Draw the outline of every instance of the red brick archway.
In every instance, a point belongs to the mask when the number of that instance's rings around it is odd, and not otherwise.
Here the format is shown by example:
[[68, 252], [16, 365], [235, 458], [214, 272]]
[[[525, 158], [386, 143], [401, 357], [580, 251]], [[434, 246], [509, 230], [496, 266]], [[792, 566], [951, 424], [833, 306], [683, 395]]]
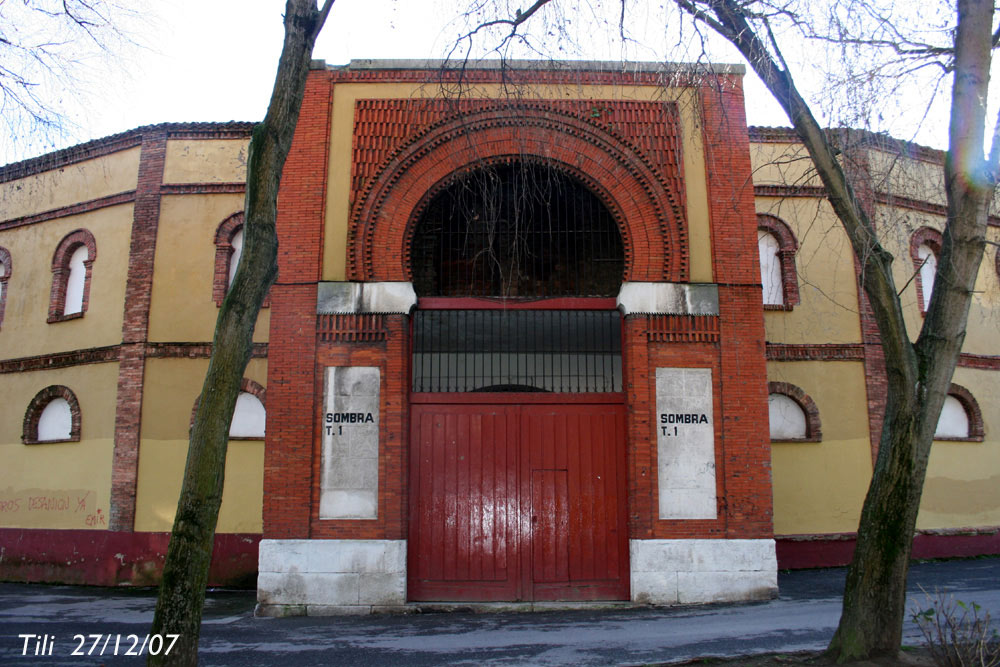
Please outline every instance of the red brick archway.
[[492, 105], [452, 116], [418, 133], [394, 153], [359, 195], [352, 214], [348, 258], [348, 279], [362, 281], [397, 281], [410, 279], [409, 237], [414, 224], [432, 197], [465, 172], [487, 165], [523, 161], [539, 162], [563, 171], [580, 180], [606, 204], [621, 230], [626, 260], [625, 280], [687, 282], [689, 265], [687, 233], [682, 195], [673, 184], [679, 174], [679, 165], [656, 164], [651, 158], [614, 132], [557, 107], [557, 102], [519, 105]]

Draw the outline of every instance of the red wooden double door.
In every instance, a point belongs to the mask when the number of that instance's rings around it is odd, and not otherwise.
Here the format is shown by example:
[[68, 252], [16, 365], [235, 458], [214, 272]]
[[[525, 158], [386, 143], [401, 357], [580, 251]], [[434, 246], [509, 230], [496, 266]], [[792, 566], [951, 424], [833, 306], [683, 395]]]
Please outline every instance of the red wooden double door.
[[577, 403], [569, 404], [413, 404], [411, 413], [410, 514], [408, 550], [408, 596], [413, 601], [620, 600], [630, 596], [625, 491], [625, 409], [621, 403]]

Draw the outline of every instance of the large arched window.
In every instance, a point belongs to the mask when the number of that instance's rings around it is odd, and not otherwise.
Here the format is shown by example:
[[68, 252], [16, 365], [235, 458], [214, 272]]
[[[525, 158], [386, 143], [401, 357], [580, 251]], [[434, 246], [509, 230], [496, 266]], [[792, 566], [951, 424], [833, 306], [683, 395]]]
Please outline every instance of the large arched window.
[[975, 441], [980, 442], [984, 439], [984, 426], [981, 412], [977, 402], [971, 393], [965, 387], [952, 383], [950, 387], [940, 414], [934, 437], [935, 440]]
[[925, 313], [929, 306], [933, 290], [939, 255], [942, 247], [942, 236], [937, 230], [925, 227], [915, 232], [911, 238], [910, 252], [916, 274], [914, 278], [921, 312]]
[[584, 184], [556, 169], [538, 164], [518, 162], [484, 167], [460, 175], [432, 198], [415, 226], [412, 239], [411, 263], [414, 288], [419, 296], [532, 297], [587, 296], [613, 296], [618, 293], [624, 272], [624, 250], [618, 226], [605, 205]]
[[822, 435], [818, 409], [814, 402], [801, 388], [786, 382], [768, 382], [769, 395], [768, 400], [770, 432], [771, 442], [818, 442], [822, 440]]
[[78, 442], [81, 436], [81, 414], [79, 404], [75, 395], [69, 388], [61, 385], [52, 385], [39, 392], [30, 402], [23, 421], [22, 442], [29, 444], [68, 442]]
[[799, 303], [799, 296], [795, 263], [795, 255], [797, 251], [797, 242], [790, 228], [780, 219], [771, 215], [761, 214], [757, 216], [758, 222], [758, 246], [760, 263], [763, 303], [766, 309], [781, 310], [790, 310]]
[[55, 322], [82, 317], [88, 308], [93, 265], [97, 252], [96, 243], [92, 234], [87, 229], [80, 229], [69, 234], [58, 245], [54, 254], [52, 264], [53, 279], [50, 300], [48, 322]]
[[0, 246], [0, 327], [2, 327], [6, 303], [8, 299], [8, 283], [12, 270], [12, 260], [9, 251]]

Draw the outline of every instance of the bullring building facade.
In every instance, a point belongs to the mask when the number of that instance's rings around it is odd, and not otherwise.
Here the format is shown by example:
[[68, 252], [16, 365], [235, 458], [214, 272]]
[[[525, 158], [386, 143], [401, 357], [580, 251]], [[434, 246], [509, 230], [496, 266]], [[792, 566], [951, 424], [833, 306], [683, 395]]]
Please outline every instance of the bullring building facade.
[[[430, 62], [356, 61], [337, 68], [314, 62], [279, 197], [279, 276], [261, 313], [233, 421], [211, 579], [216, 584], [256, 585], [262, 613], [349, 613], [436, 602], [629, 600], [657, 604], [763, 598], [776, 593], [776, 568], [841, 563], [848, 559], [881, 428], [886, 369], [850, 248], [801, 147], [788, 129], [745, 127], [741, 68], [582, 63], [446, 70]], [[0, 168], [0, 452], [0, 577], [9, 580], [147, 584], [158, 577], [182, 476], [188, 431], [210, 352], [215, 317], [241, 253], [245, 161], [251, 123], [178, 123], [145, 127]], [[981, 269], [963, 353], [935, 440], [915, 541], [916, 556], [1000, 553], [1000, 358], [997, 347], [1000, 259], [990, 249]], [[945, 217], [939, 152], [858, 131], [834, 137], [887, 246], [914, 336], [931, 291]], [[1000, 241], [999, 221], [991, 219], [989, 239]]]

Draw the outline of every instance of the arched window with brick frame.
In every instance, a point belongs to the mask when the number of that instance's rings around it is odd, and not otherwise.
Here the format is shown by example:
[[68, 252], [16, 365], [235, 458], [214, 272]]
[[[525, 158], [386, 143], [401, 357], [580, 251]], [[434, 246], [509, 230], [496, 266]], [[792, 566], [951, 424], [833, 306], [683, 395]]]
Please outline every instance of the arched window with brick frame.
[[7, 249], [0, 247], [0, 330], [2, 330], [5, 308], [6, 303], [8, 299], [8, 284], [10, 276], [12, 272], [12, 261], [10, 253]]
[[60, 385], [51, 385], [37, 393], [28, 406], [23, 421], [22, 440], [23, 444], [57, 443], [62, 442], [78, 442], [81, 438], [81, 413], [78, 401], [74, 393], [67, 387]]
[[221, 305], [230, 285], [242, 253], [242, 241], [244, 218], [243, 212], [237, 212], [224, 219], [216, 230], [215, 243], [216, 248], [213, 287], [213, 298], [217, 305]]
[[795, 264], [795, 257], [798, 246], [797, 241], [788, 225], [774, 215], [760, 214], [757, 216], [758, 232], [758, 247], [760, 258], [761, 277], [764, 308], [772, 310], [790, 310], [800, 302]]
[[984, 438], [984, 425], [981, 411], [977, 402], [969, 390], [959, 384], [951, 383], [939, 418], [934, 437], [935, 440], [982, 442]]
[[87, 229], [78, 229], [64, 237], [57, 247], [53, 256], [52, 265], [53, 276], [48, 317], [48, 323], [57, 322], [82, 317], [88, 309], [92, 275], [92, 268], [97, 256], [97, 248], [93, 235]]
[[772, 442], [820, 442], [822, 438], [821, 427], [818, 408], [810, 396], [797, 386], [786, 382], [768, 382], [768, 396], [770, 436]]
[[[229, 433], [229, 439], [255, 440], [264, 438], [266, 422], [266, 389], [258, 383], [247, 378], [242, 378]], [[193, 426], [194, 419], [200, 400], [200, 395], [194, 404], [191, 415], [191, 425]]]
[[[229, 216], [218, 226], [215, 236], [215, 257], [213, 287], [213, 299], [218, 307], [220, 306], [231, 284], [242, 255], [244, 216], [243, 212], [238, 212]], [[269, 307], [269, 297], [266, 297], [262, 307]]]
[[938, 230], [927, 227], [923, 227], [915, 232], [910, 238], [910, 252], [915, 271], [914, 278], [921, 313], [925, 313], [928, 309], [933, 290], [938, 261], [943, 241], [942, 235]]

